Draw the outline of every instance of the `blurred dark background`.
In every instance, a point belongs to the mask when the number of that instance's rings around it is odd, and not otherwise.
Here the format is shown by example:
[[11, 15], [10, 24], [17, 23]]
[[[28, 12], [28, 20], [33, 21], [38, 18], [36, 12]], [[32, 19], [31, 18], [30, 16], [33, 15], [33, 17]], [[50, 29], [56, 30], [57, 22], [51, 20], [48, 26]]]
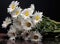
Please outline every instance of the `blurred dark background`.
[[[20, 5], [18, 5], [22, 7], [20, 8], [24, 8], [22, 9], [27, 8], [32, 4], [36, 5], [35, 6], [35, 10], [38, 11], [42, 11], [43, 12], [45, 16], [50, 17], [50, 19], [57, 20], [55, 21], [60, 21], [59, 17], [60, 19], [60, 17], [57, 13], [56, 15], [56, 1], [54, 0], [16, 0], [20, 2]], [[7, 13], [7, 9], [9, 5], [13, 0], [0, 0], [0, 33], [3, 32], [3, 33], [7, 33], [8, 27], [7, 29], [3, 29], [1, 26], [1, 25], [5, 19], [6, 17], [10, 17], [11, 16]]]

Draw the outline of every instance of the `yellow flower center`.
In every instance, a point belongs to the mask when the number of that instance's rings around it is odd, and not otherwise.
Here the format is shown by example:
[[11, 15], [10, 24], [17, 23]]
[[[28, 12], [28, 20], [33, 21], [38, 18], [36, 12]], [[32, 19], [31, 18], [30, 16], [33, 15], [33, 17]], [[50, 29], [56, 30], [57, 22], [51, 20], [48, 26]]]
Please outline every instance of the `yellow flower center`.
[[41, 19], [39, 18], [41, 17], [37, 15], [35, 18], [37, 20]]
[[31, 23], [30, 22], [26, 22], [26, 26], [29, 27], [31, 26]]
[[13, 3], [11, 7], [14, 11], [15, 8], [15, 5]]
[[16, 15], [19, 15], [20, 12], [18, 11], [16, 11]]
[[29, 12], [27, 10], [25, 13], [25, 16], [29, 16]]

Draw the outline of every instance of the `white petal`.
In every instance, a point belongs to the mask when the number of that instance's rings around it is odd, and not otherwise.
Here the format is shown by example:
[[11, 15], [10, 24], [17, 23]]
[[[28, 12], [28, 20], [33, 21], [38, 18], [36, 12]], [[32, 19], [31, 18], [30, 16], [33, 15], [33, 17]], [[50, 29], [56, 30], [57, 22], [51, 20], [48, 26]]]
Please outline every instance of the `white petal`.
[[6, 21], [3, 21], [2, 27], [5, 28], [11, 23], [11, 19], [7, 17], [5, 20]]
[[12, 3], [13, 5], [15, 1], [12, 1], [10, 5], [8, 6], [11, 7]]
[[2, 27], [5, 28], [8, 26], [6, 24], [2, 24]]
[[15, 5], [19, 5], [19, 2], [17, 1], [16, 0]]
[[9, 4], [10, 9], [13, 3], [16, 7], [17, 6], [19, 5], [19, 2], [17, 1], [12, 1], [10, 5]]
[[35, 9], [34, 4], [31, 4], [30, 8], [32, 8], [34, 10]]
[[10, 40], [15, 40], [15, 37], [10, 37], [9, 41]]
[[10, 12], [8, 13], [12, 12], [12, 9], [11, 8], [7, 8], [7, 12]]

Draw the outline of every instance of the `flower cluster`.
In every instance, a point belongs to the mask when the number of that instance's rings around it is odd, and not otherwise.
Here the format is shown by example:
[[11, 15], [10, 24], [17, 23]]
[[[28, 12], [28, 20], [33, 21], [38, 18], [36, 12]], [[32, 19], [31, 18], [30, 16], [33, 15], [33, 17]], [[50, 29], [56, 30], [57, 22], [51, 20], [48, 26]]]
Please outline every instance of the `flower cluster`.
[[[17, 1], [12, 1], [10, 5], [9, 4], [9, 8], [7, 8], [7, 12], [10, 14], [11, 14], [12, 19], [11, 17], [12, 21], [12, 25], [10, 26], [10, 30], [7, 32], [9, 33], [7, 33], [10, 38], [10, 40], [16, 39], [14, 38], [18, 36], [20, 37], [20, 35], [23, 39], [27, 40], [36, 41], [41, 41], [42, 36], [41, 35], [37, 30], [37, 29], [34, 31], [30, 31], [34, 29], [31, 28], [34, 28], [38, 22], [42, 21], [42, 17], [43, 15], [42, 14], [44, 13], [37, 11], [39, 12], [36, 11], [34, 12], [35, 9], [34, 4], [31, 4], [31, 6], [29, 8], [23, 9], [17, 5], [19, 5], [19, 2]], [[3, 22], [6, 22], [2, 24], [2, 27], [7, 27], [8, 23], [9, 25], [11, 21], [7, 18], [6, 20], [8, 20]]]

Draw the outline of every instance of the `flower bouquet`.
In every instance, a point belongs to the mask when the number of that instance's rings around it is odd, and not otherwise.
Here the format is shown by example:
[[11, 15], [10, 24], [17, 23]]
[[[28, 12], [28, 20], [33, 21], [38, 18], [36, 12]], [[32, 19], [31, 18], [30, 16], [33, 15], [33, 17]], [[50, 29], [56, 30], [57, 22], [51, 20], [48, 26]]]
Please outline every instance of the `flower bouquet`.
[[35, 11], [35, 9], [34, 4], [30, 4], [32, 5], [28, 8], [22, 9], [19, 5], [18, 7], [19, 3], [18, 1], [12, 1], [10, 5], [9, 4], [9, 8], [7, 8], [7, 12], [12, 16], [10, 17], [8, 17], [4, 20], [6, 21], [3, 21], [2, 27], [5, 28], [7, 28], [8, 25], [11, 24], [10, 27], [10, 28], [7, 34], [10, 38], [8, 39], [11, 40], [15, 40], [16, 37], [20, 38], [21, 37], [25, 40], [30, 40], [35, 42], [40, 41], [41, 41], [43, 35], [42, 34], [42, 33], [47, 32], [60, 32], [60, 23], [50, 19], [49, 17], [45, 17], [43, 14], [43, 12]]

